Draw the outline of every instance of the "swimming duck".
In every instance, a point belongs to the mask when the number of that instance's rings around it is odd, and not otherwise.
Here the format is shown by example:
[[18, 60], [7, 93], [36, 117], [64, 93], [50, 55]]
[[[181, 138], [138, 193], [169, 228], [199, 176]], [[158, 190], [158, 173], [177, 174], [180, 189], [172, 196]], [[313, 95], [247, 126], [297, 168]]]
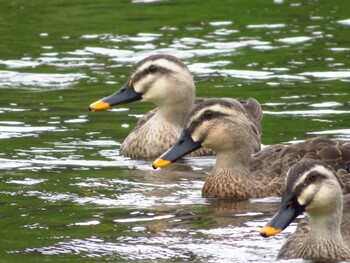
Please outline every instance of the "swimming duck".
[[296, 231], [285, 243], [279, 251], [278, 258], [288, 259], [297, 258], [312, 260], [350, 260], [350, 195], [348, 191], [343, 197], [344, 187], [343, 177], [349, 178], [350, 174], [344, 173], [344, 170], [335, 171], [332, 167], [319, 160], [304, 160], [295, 164], [288, 173], [287, 177], [286, 188], [282, 198], [281, 207], [269, 223], [260, 230], [260, 234], [265, 237], [275, 235], [283, 230], [299, 215], [305, 211], [308, 215], [308, 221], [304, 221], [300, 222]]
[[[309, 139], [303, 142], [288, 146], [280, 144], [269, 146], [253, 155], [260, 139], [258, 131], [250, 115], [251, 110], [233, 99], [229, 100], [219, 99], [209, 99], [195, 106], [190, 114], [184, 131], [174, 146], [153, 162], [153, 168], [166, 166], [174, 162], [186, 154], [202, 146], [214, 150], [216, 154], [216, 162], [202, 189], [202, 197], [209, 197], [228, 198], [237, 199], [258, 198], [272, 196], [281, 196], [285, 182], [285, 176], [289, 168], [296, 162], [303, 158], [321, 159], [330, 164], [341, 167], [346, 165], [350, 160], [350, 143], [328, 139], [318, 138]], [[254, 112], [253, 116], [263, 115], [260, 107], [253, 107], [253, 111], [260, 111], [260, 115]]]
[[[160, 54], [150, 56], [142, 60], [136, 64], [133, 71], [126, 84], [115, 93], [90, 105], [89, 110], [101, 110], [110, 108], [115, 105], [134, 102], [140, 100], [153, 103], [158, 107], [143, 116], [138, 122], [136, 127], [125, 139], [120, 148], [120, 152], [123, 156], [130, 157], [134, 159], [144, 159], [155, 158], [169, 148], [173, 146], [183, 130], [187, 117], [195, 102], [195, 87], [192, 75], [186, 65], [174, 56]], [[205, 149], [201, 149], [200, 151], [196, 151], [195, 155], [213, 155], [212, 151]]]

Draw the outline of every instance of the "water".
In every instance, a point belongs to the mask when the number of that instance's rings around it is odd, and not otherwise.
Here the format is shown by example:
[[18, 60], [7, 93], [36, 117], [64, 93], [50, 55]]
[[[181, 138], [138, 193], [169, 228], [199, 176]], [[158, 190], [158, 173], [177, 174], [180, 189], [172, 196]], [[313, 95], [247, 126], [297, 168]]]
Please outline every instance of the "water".
[[350, 45], [348, 39], [350, 27], [350, 7], [347, 0], [331, 1], [219, 1], [111, 1], [77, 1], [53, 0], [49, 2], [17, 0], [0, 3], [0, 170], [0, 227], [3, 238], [0, 247], [0, 262], [37, 262], [41, 261], [66, 262], [145, 260], [149, 261], [268, 262], [274, 260], [283, 242], [296, 226], [288, 228], [286, 232], [269, 239], [262, 239], [256, 232], [271, 216], [278, 206], [278, 198], [255, 199], [237, 202], [201, 198], [200, 193], [203, 183], [214, 162], [213, 158], [190, 158], [165, 170], [153, 171], [149, 161], [136, 161], [121, 157], [118, 150], [122, 141], [135, 125], [139, 117], [154, 106], [143, 103], [135, 103], [103, 112], [88, 112], [89, 103], [112, 93], [125, 83], [134, 63], [148, 55], [156, 53], [174, 54], [186, 62], [195, 77], [198, 97], [255, 97], [262, 105], [264, 111], [263, 128], [263, 144], [290, 143], [316, 136], [350, 139], [349, 119]]

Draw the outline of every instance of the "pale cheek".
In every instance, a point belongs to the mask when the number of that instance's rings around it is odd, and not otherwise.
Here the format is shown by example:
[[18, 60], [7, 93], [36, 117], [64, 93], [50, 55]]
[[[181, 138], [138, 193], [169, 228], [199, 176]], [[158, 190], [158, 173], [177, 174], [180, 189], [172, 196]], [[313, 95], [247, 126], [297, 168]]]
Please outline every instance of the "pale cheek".
[[150, 101], [154, 100], [154, 99], [156, 96], [155, 92], [151, 89], [147, 90], [147, 92], [143, 93], [142, 97], [144, 101]]
[[[151, 82], [153, 81], [149, 79], [147, 84], [144, 85], [151, 85], [146, 92], [145, 90], [144, 93], [143, 97], [145, 101], [150, 101], [154, 102], [158, 104], [162, 104], [163, 100], [165, 100], [170, 97], [170, 94], [168, 88], [167, 89], [168, 83], [163, 79], [158, 79], [154, 82]], [[148, 84], [151, 83], [153, 84]]]
[[143, 88], [142, 88], [144, 84], [144, 81], [138, 81], [137, 83], [133, 84], [134, 90], [139, 93], [143, 93]]
[[321, 209], [329, 207], [335, 204], [333, 203], [334, 197], [334, 192], [333, 190], [327, 187], [322, 187], [318, 192], [314, 198], [312, 203], [308, 206], [308, 210]]
[[[204, 121], [203, 123], [192, 132], [191, 136], [193, 140], [193, 141], [198, 142], [202, 139], [205, 133], [209, 128], [207, 125], [207, 121]], [[206, 147], [207, 141], [208, 137], [201, 143], [202, 145], [202, 146]]]
[[[213, 145], [215, 149], [215, 141], [214, 141], [212, 136], [210, 135], [208, 136], [207, 137], [204, 141], [203, 140], [202, 146], [208, 148], [213, 148]], [[216, 143], [218, 143], [217, 141]]]
[[315, 185], [310, 185], [299, 195], [298, 199], [298, 203], [303, 206], [304, 205], [308, 202], [313, 195], [316, 190], [316, 189]]
[[228, 136], [220, 130], [218, 129], [214, 129], [216, 130], [211, 130], [204, 142], [201, 144], [205, 147], [210, 148], [214, 150], [219, 151], [225, 149], [230, 146], [232, 142]]
[[146, 92], [145, 87], [147, 87], [152, 81], [153, 77], [152, 75], [148, 75], [141, 79], [140, 79], [135, 83], [133, 83], [133, 88], [134, 86], [135, 91], [143, 94], [148, 93], [151, 89], [153, 87], [150, 87]]
[[201, 136], [199, 131], [197, 130], [193, 132], [191, 136], [193, 141], [196, 142], [198, 142], [199, 141]]
[[[191, 135], [192, 139], [196, 142], [198, 142], [202, 139], [203, 139], [205, 132], [209, 129], [211, 129], [208, 126], [208, 122], [206, 121], [204, 121], [193, 131]], [[204, 146], [204, 142], [205, 141], [201, 142], [202, 146]]]

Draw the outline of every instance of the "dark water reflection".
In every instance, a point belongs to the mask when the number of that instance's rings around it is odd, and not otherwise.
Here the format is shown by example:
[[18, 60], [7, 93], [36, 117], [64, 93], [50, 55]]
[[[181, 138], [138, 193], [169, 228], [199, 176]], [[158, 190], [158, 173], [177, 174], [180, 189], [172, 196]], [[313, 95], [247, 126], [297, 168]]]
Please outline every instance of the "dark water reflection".
[[349, 119], [350, 45], [348, 39], [350, 26], [348, 1], [311, 1], [303, 2], [279, 1], [164, 1], [62, 1], [54, 0], [49, 2], [20, 0], [0, 3], [1, 44], [0, 65], [0, 193], [1, 197], [0, 224], [4, 238], [0, 246], [1, 262], [65, 261], [69, 262], [145, 260], [149, 261], [268, 262], [274, 260], [281, 245], [295, 226], [278, 236], [267, 240], [259, 237], [256, 230], [268, 220], [278, 205], [279, 198], [255, 199], [237, 202], [201, 198], [201, 187], [214, 162], [213, 158], [188, 158], [176, 165], [160, 171], [152, 170], [150, 161], [136, 161], [119, 156], [119, 146], [142, 114], [151, 109], [152, 105], [136, 103], [104, 112], [88, 112], [87, 108], [90, 103], [115, 91], [127, 80], [132, 64], [149, 55], [156, 53], [174, 54], [186, 62], [195, 77], [198, 97], [255, 97], [263, 105], [263, 145], [281, 142], [288, 144], [316, 136], [345, 139], [350, 138]]

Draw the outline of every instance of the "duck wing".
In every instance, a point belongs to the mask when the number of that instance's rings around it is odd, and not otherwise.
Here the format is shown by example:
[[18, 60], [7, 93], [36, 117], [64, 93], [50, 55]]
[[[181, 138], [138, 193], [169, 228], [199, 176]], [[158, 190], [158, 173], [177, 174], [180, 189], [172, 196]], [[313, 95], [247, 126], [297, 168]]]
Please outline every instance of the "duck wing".
[[[318, 159], [333, 167], [337, 171], [342, 168], [347, 173], [350, 163], [350, 142], [317, 137], [306, 140], [306, 141], [286, 146], [281, 145], [281, 144], [269, 146], [253, 155], [250, 164], [250, 170], [257, 179], [269, 178], [284, 177], [291, 166], [297, 162], [304, 159]], [[346, 182], [344, 186], [346, 188], [345, 192], [350, 192], [350, 175], [343, 178]]]

